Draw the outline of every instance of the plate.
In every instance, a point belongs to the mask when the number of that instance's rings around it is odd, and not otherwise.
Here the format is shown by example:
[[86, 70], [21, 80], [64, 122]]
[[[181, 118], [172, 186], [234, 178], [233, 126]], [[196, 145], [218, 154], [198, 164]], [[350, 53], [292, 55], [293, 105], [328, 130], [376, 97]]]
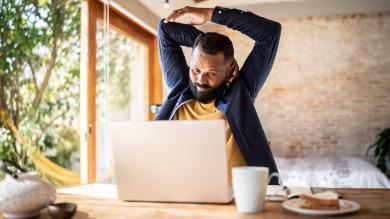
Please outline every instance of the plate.
[[292, 200], [287, 200], [283, 202], [282, 207], [289, 211], [291, 211], [297, 213], [306, 215], [319, 216], [337, 215], [346, 214], [358, 211], [360, 209], [360, 205], [354, 201], [342, 199], [339, 200], [340, 209], [336, 210], [323, 210], [307, 209], [298, 207], [300, 203], [301, 199], [290, 199]]

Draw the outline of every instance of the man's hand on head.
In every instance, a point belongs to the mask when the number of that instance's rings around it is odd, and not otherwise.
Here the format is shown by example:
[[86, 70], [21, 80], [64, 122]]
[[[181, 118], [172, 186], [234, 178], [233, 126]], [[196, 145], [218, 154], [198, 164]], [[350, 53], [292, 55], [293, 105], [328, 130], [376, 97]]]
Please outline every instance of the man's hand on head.
[[186, 17], [190, 20], [188, 24], [195, 25], [200, 25], [205, 23], [206, 22], [211, 20], [212, 12], [213, 14], [213, 9], [211, 8], [198, 8], [186, 6], [186, 7], [172, 11], [168, 17], [164, 20], [165, 23], [178, 21], [177, 20], [180, 18]]
[[239, 67], [237, 62], [235, 58], [234, 61], [233, 61], [229, 71], [229, 75], [226, 83], [226, 86], [229, 88], [233, 81], [238, 77], [239, 73]]

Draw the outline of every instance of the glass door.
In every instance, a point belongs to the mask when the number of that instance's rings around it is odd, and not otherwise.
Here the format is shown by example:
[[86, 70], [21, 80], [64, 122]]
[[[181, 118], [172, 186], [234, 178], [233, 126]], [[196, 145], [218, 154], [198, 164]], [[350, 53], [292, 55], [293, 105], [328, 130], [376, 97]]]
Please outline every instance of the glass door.
[[105, 41], [104, 36], [104, 26], [102, 22], [97, 22], [96, 40], [96, 137], [96, 180], [99, 182], [114, 183], [114, 178], [111, 146], [109, 145], [107, 121], [143, 121], [147, 119], [147, 111], [145, 106], [146, 94], [145, 84], [148, 71], [147, 64], [148, 60], [147, 51], [148, 49], [146, 44], [130, 36], [112, 28], [108, 29], [109, 35], [109, 65], [108, 78], [104, 70]]
[[115, 183], [112, 155], [108, 137], [108, 125], [110, 121], [139, 121], [150, 120], [154, 118], [154, 114], [149, 111], [149, 106], [162, 104], [162, 79], [158, 60], [156, 35], [147, 30], [108, 4], [110, 1], [103, 3], [98, 0], [82, 0], [81, 37], [80, 106], [81, 130], [82, 134], [80, 152], [80, 159], [81, 179], [82, 183], [91, 183], [96, 182]]

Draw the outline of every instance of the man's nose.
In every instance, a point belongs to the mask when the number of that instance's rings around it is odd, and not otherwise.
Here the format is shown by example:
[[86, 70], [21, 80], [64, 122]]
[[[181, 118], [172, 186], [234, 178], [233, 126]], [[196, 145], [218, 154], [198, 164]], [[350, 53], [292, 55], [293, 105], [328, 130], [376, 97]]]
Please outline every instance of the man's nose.
[[207, 84], [207, 75], [205, 74], [200, 74], [198, 78], [197, 82], [202, 85]]

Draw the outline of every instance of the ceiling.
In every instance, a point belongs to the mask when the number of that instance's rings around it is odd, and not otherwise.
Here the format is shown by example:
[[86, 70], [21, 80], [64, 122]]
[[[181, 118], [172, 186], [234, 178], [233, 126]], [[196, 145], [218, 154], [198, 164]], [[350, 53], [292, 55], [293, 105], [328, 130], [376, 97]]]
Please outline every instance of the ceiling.
[[288, 18], [304, 16], [326, 15], [335, 14], [374, 12], [385, 12], [390, 11], [390, 0], [169, 0], [171, 6], [167, 9], [164, 8], [165, 0], [136, 0], [139, 2], [160, 18], [166, 17], [172, 10], [186, 6], [203, 7], [211, 7], [218, 6], [234, 8], [251, 11], [262, 16], [274, 19]]

